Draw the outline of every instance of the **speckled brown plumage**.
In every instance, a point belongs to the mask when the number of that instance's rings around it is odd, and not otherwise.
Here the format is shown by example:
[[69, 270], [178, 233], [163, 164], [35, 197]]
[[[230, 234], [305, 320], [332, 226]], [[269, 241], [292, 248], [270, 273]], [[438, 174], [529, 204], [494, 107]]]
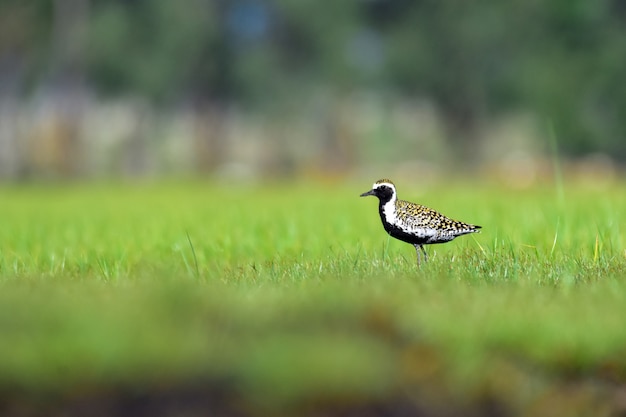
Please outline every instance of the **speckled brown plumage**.
[[379, 200], [379, 213], [385, 230], [393, 237], [408, 243], [412, 243], [417, 251], [418, 265], [421, 261], [420, 250], [426, 255], [423, 245], [448, 242], [461, 235], [476, 232], [482, 227], [451, 219], [434, 210], [419, 204], [397, 199], [397, 195], [394, 183], [387, 179], [381, 179], [374, 184], [371, 190], [360, 195], [364, 196], [375, 195]]
[[408, 230], [431, 229], [435, 232], [432, 237], [433, 242], [427, 243], [436, 243], [435, 240], [443, 242], [448, 241], [460, 235], [476, 231], [479, 227], [459, 221], [453, 220], [430, 208], [417, 204], [402, 200], [397, 200], [395, 206], [398, 223], [403, 225]]

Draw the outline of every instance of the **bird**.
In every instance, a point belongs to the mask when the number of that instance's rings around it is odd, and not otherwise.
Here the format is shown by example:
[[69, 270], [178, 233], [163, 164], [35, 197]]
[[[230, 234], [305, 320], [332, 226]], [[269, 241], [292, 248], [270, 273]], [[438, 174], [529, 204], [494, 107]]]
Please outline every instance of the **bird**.
[[471, 224], [451, 219], [436, 211], [422, 205], [398, 199], [395, 185], [390, 179], [380, 179], [374, 183], [371, 190], [361, 193], [359, 197], [374, 196], [379, 199], [379, 212], [385, 231], [392, 237], [413, 245], [416, 250], [418, 267], [421, 263], [420, 249], [424, 256], [424, 262], [429, 259], [423, 245], [443, 243], [450, 241], [461, 235], [478, 232], [481, 226]]

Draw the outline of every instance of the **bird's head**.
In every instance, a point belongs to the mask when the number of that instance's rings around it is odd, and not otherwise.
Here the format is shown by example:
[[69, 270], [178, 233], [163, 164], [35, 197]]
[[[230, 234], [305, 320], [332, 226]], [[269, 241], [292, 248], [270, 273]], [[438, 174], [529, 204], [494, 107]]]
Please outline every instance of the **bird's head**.
[[395, 198], [396, 196], [396, 192], [395, 185], [390, 180], [386, 179], [382, 179], [377, 181], [373, 184], [372, 189], [360, 195], [361, 197], [372, 196], [376, 196], [383, 204]]

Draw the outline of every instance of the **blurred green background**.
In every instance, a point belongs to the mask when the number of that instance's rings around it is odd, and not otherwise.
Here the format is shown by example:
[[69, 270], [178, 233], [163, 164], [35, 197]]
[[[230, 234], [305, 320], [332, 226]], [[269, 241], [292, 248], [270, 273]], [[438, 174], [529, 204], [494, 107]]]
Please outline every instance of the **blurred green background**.
[[360, 0], [331, 2], [282, 0], [0, 0], [0, 177], [10, 179], [209, 174], [236, 179], [291, 176], [348, 175], [358, 172], [379, 170], [389, 175], [406, 172], [436, 175], [459, 167], [511, 179], [515, 183], [531, 183], [551, 171], [546, 160], [557, 148], [574, 172], [614, 175], [626, 157], [626, 84], [623, 79], [626, 62], [626, 5], [621, 0], [558, 0], [456, 1]]
[[[623, 416], [626, 411], [626, 257], [624, 232], [626, 137], [626, 2], [617, 0], [336, 0], [0, 0], [0, 416], [150, 415], [309, 416]], [[483, 226], [482, 233], [429, 248], [430, 262], [416, 269], [414, 249], [385, 235], [376, 212], [376, 201], [357, 198], [381, 176], [395, 179], [403, 198], [425, 204], [456, 218]]]

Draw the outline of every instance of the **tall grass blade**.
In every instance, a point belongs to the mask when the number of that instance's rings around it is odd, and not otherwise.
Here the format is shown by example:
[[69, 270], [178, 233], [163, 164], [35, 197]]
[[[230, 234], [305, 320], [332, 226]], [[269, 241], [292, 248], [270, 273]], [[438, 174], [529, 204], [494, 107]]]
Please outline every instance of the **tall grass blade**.
[[192, 253], [194, 261], [196, 276], [199, 280], [200, 276], [199, 267], [195, 250], [189, 234], [190, 233], [186, 232], [187, 239], [189, 243]]
[[555, 230], [555, 233], [552, 245], [550, 252], [550, 258], [553, 258], [554, 253], [556, 246], [558, 238], [558, 234], [560, 221], [560, 217], [557, 217], [557, 222]]
[[548, 138], [550, 147], [552, 163], [554, 172], [555, 185], [556, 189], [557, 199], [560, 209], [563, 207], [565, 198], [564, 195], [564, 189], [562, 171], [559, 154], [558, 142], [553, 122], [550, 119], [548, 122]]

